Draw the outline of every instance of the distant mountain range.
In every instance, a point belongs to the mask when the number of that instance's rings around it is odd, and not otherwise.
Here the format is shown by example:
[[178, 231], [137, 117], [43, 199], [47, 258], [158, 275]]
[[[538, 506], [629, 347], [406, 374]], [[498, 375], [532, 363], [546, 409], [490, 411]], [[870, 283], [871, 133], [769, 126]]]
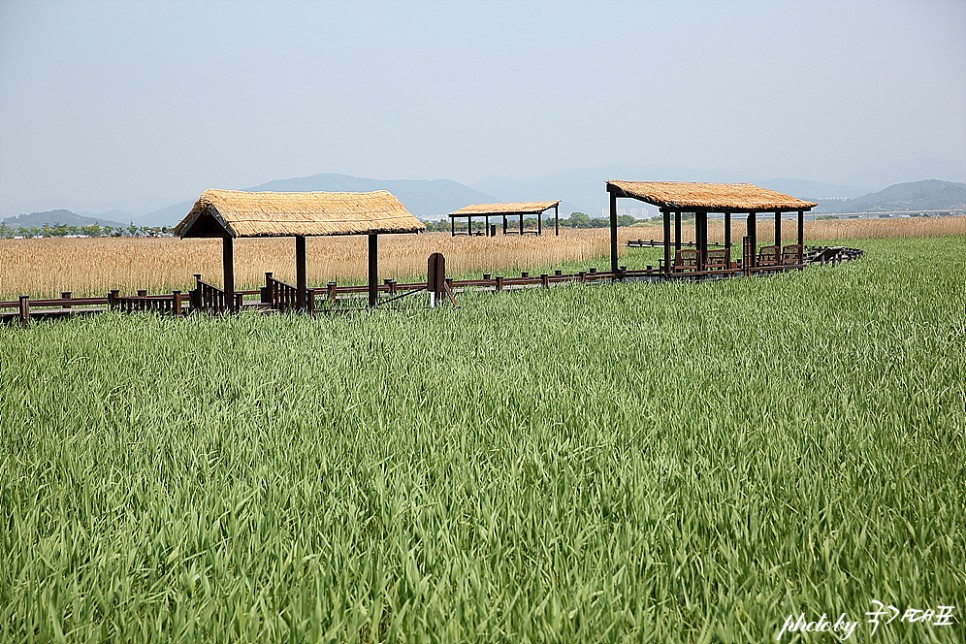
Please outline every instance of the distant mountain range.
[[962, 183], [936, 180], [924, 180], [896, 184], [878, 192], [847, 200], [821, 202], [814, 212], [873, 212], [896, 211], [921, 211], [962, 209], [966, 208], [966, 184]]
[[[244, 189], [251, 191], [299, 192], [306, 191], [347, 192], [368, 192], [378, 190], [388, 190], [397, 197], [410, 212], [419, 217], [430, 219], [439, 217], [468, 204], [492, 202], [498, 199], [457, 182], [445, 179], [427, 180], [383, 180], [328, 173], [304, 177], [277, 180]], [[150, 213], [134, 220], [136, 224], [150, 226], [175, 225], [189, 212], [197, 197]]]
[[[651, 180], [741, 182], [750, 179], [729, 173], [709, 173], [682, 166], [660, 165], [641, 166], [611, 165], [565, 171], [527, 180], [490, 177], [468, 186], [452, 180], [383, 180], [328, 173], [304, 177], [277, 180], [247, 188], [252, 191], [357, 191], [390, 190], [416, 216], [432, 220], [468, 204], [516, 201], [561, 200], [561, 215], [580, 210], [594, 217], [605, 214], [608, 204], [605, 181], [609, 179], [647, 179]], [[930, 180], [898, 183], [876, 193], [853, 184], [834, 184], [786, 178], [750, 180], [755, 184], [797, 197], [819, 202], [816, 212], [842, 212], [888, 210], [933, 210], [962, 207], [964, 183], [950, 181]], [[31, 213], [2, 220], [8, 225], [36, 226], [59, 223], [82, 226], [96, 223], [113, 226], [126, 225], [117, 222], [127, 222], [142, 226], [174, 226], [185, 216], [197, 198], [195, 194], [190, 198], [136, 216], [125, 211], [113, 210], [97, 215], [65, 209]], [[957, 175], [957, 162], [923, 162], [922, 168], [934, 167], [944, 176]], [[654, 215], [657, 209], [639, 204], [642, 213]], [[158, 203], [158, 196], [126, 203]], [[912, 173], [915, 168], [906, 164], [897, 168]]]
[[114, 227], [127, 226], [125, 224], [103, 218], [83, 216], [65, 209], [60, 209], [49, 211], [23, 214], [3, 219], [0, 223], [12, 228], [39, 228], [45, 225], [71, 225], [80, 227], [94, 225]]

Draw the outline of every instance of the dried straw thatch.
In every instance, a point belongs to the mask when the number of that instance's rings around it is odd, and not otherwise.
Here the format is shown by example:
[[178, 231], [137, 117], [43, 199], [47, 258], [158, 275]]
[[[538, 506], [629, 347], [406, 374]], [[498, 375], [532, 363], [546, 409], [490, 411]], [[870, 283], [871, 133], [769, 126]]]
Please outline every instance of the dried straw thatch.
[[608, 192], [615, 192], [620, 196], [635, 198], [668, 210], [685, 210], [694, 209], [713, 212], [786, 211], [808, 210], [818, 204], [804, 201], [781, 193], [745, 183], [735, 184], [667, 182], [607, 181]]
[[464, 207], [449, 214], [450, 217], [499, 215], [539, 214], [559, 204], [559, 201], [547, 201], [545, 202], [529, 202], [486, 204], [477, 204]]
[[249, 192], [211, 189], [204, 192], [188, 214], [174, 230], [181, 237], [214, 237], [227, 235], [235, 237], [314, 236], [347, 235], [374, 233], [406, 233], [422, 231], [426, 228], [388, 190], [365, 193], [289, 192]]

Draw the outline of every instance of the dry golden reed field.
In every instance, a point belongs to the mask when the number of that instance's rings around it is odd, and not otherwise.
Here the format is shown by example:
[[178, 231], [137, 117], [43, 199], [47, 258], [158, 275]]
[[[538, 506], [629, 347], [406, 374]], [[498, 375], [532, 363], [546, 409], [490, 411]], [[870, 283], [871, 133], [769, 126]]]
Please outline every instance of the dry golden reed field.
[[[0, 241], [0, 298], [9, 300], [26, 293], [35, 298], [56, 296], [67, 290], [77, 297], [104, 294], [113, 287], [124, 293], [144, 288], [153, 293], [192, 288], [195, 272], [216, 286], [221, 284], [221, 240], [195, 239], [82, 238], [78, 239], [50, 238]], [[425, 276], [427, 258], [432, 251], [445, 254], [448, 274], [526, 270], [572, 262], [595, 261], [604, 270], [609, 247], [608, 229], [575, 230], [562, 228], [559, 236], [452, 237], [447, 233], [379, 236], [379, 276], [414, 281]], [[808, 221], [805, 225], [806, 243], [889, 237], [921, 237], [945, 235], [966, 235], [966, 217], [841, 220]], [[310, 238], [306, 243], [309, 285], [322, 285], [328, 281], [363, 282], [367, 273], [365, 237]], [[294, 238], [239, 240], [235, 242], [236, 289], [255, 288], [264, 283], [264, 273], [271, 270], [278, 279], [294, 282]], [[627, 239], [662, 239], [662, 227], [653, 223], [619, 230], [621, 253], [625, 252]], [[735, 216], [732, 223], [733, 242], [739, 243], [745, 229], [743, 217]], [[758, 240], [769, 240], [773, 234], [772, 224], [759, 217]], [[713, 221], [709, 223], [709, 241], [723, 241], [723, 224]], [[795, 234], [795, 222], [787, 219], [783, 225], [784, 238], [791, 241]], [[686, 240], [693, 240], [693, 229], [685, 225], [681, 236]]]

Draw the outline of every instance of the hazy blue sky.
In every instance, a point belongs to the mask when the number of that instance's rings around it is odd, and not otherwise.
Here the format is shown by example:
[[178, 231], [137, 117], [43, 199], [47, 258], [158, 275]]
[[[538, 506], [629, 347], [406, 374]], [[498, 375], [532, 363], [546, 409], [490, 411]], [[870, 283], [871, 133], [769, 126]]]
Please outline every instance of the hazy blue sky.
[[384, 178], [451, 178], [468, 183], [493, 174], [526, 178], [568, 168], [614, 163], [664, 163], [826, 181], [910, 158], [963, 159], [966, 149], [966, 0], [875, 0], [608, 2], [105, 2], [0, 0], [0, 204], [52, 196], [102, 203], [148, 195], [192, 196], [209, 186], [241, 187], [277, 178], [332, 172]]

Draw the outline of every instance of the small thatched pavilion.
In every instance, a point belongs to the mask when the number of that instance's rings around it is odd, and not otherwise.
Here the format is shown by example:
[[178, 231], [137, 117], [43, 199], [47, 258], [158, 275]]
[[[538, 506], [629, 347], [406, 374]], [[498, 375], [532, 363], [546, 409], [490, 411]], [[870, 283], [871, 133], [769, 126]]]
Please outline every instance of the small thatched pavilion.
[[[782, 213], [797, 212], [797, 242], [800, 247], [803, 243], [803, 215], [817, 204], [746, 183], [736, 184], [620, 181], [614, 180], [606, 183], [610, 198], [611, 267], [616, 274], [618, 268], [617, 223], [617, 198], [630, 198], [658, 206], [663, 216], [664, 244], [664, 271], [671, 273], [671, 214], [674, 214], [674, 243], [676, 251], [681, 249], [681, 212], [695, 212], [696, 245], [698, 252], [698, 270], [702, 269], [708, 253], [707, 224], [709, 212], [724, 214], [724, 244], [730, 255], [731, 241], [731, 214], [736, 213], [747, 214], [747, 235], [751, 249], [756, 247], [756, 217], [758, 213], [773, 213], [775, 225], [775, 246], [782, 244]], [[754, 267], [755, 257], [753, 252], [750, 265]]]
[[[519, 217], [519, 234], [524, 235], [525, 233], [542, 235], [542, 215], [549, 209], [554, 208], [554, 225], [555, 235], [559, 235], [559, 201], [547, 201], [543, 202], [528, 202], [468, 205], [447, 215], [451, 218], [451, 235], [456, 237], [457, 233], [455, 222], [457, 218], [467, 218], [467, 235], [473, 235], [472, 221], [474, 217], [483, 217], [485, 224], [483, 235], [490, 236], [492, 231], [489, 221], [489, 217], [502, 217], [502, 227], [504, 235], [517, 233], [509, 229], [508, 222], [508, 217]], [[524, 231], [524, 215], [536, 215], [537, 225], [536, 231]]]
[[199, 237], [219, 237], [223, 239], [224, 288], [227, 301], [234, 307], [234, 284], [233, 239], [249, 237], [295, 237], [298, 309], [306, 307], [306, 236], [368, 235], [368, 266], [369, 306], [375, 306], [378, 294], [378, 255], [377, 238], [379, 234], [420, 232], [426, 228], [392, 194], [385, 190], [366, 193], [288, 192], [250, 192], [212, 189], [206, 190], [174, 231], [180, 238]]

